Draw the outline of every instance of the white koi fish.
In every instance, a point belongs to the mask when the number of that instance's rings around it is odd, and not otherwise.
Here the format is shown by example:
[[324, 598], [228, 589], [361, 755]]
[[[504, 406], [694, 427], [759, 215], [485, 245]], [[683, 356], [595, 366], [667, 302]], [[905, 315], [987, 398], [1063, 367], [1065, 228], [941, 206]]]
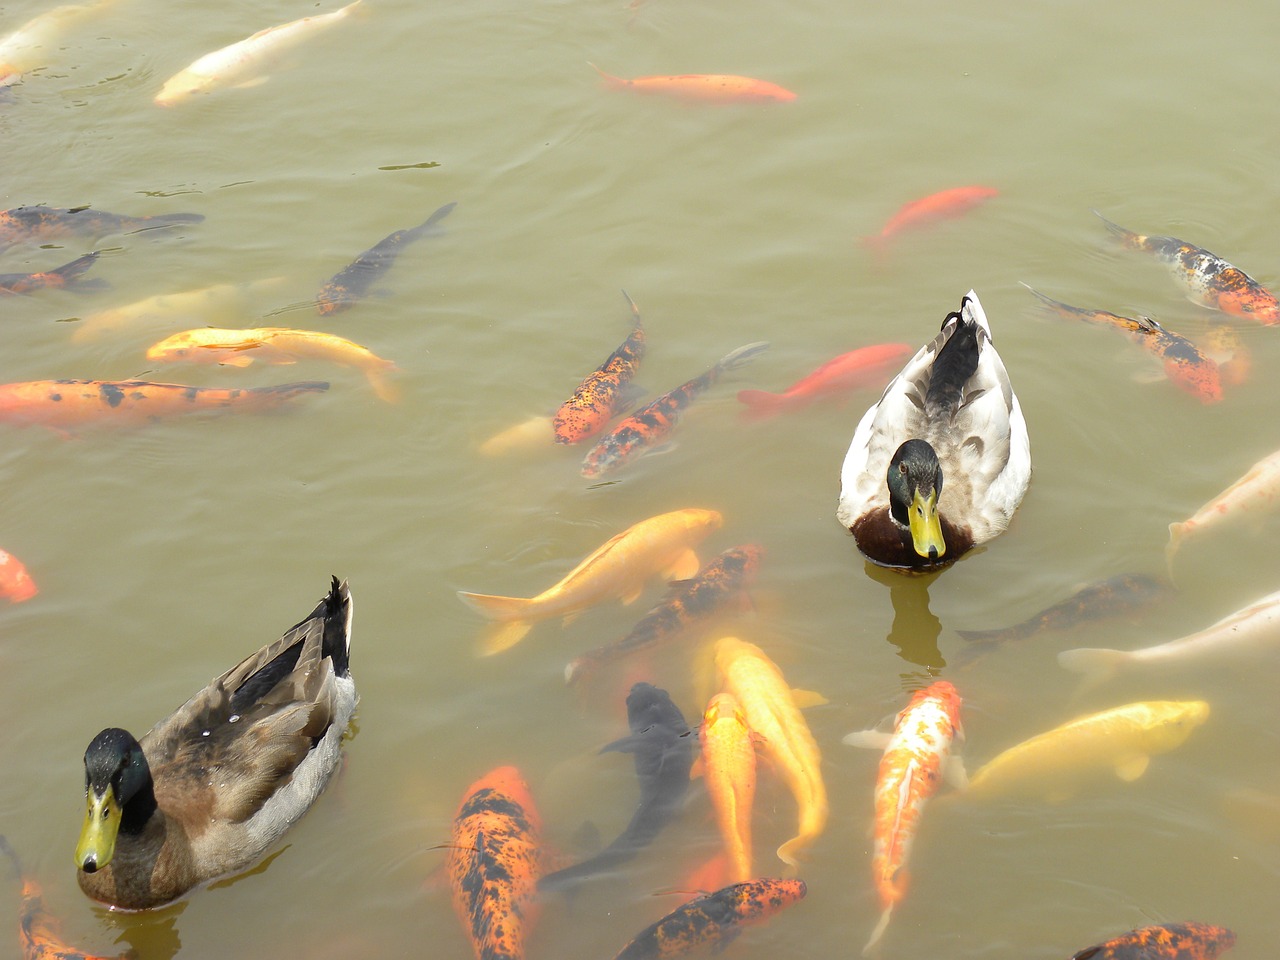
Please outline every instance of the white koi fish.
[[104, 1], [99, 3], [62, 5], [42, 13], [0, 40], [0, 87], [16, 83], [24, 73], [49, 62], [49, 54], [55, 50], [62, 33], [72, 24], [96, 13], [109, 4]]
[[150, 296], [128, 304], [84, 314], [76, 325], [71, 340], [80, 343], [137, 332], [154, 333], [180, 325], [188, 326], [194, 322], [215, 323], [220, 320], [249, 312], [249, 295], [267, 290], [283, 281], [284, 277], [273, 277], [242, 284], [223, 284]]
[[206, 93], [218, 87], [231, 86], [251, 86], [265, 81], [266, 77], [262, 72], [267, 59], [306, 39], [318, 30], [342, 20], [360, 5], [363, 0], [354, 0], [350, 4], [330, 13], [307, 17], [264, 29], [243, 40], [205, 55], [168, 80], [154, 100], [157, 105], [169, 106], [195, 93]]
[[1256, 463], [1239, 479], [1201, 507], [1189, 519], [1169, 525], [1170, 540], [1166, 548], [1166, 561], [1171, 571], [1175, 555], [1181, 544], [1189, 535], [1213, 526], [1229, 517], [1253, 511], [1275, 509], [1280, 503], [1280, 451], [1276, 451]]
[[1204, 657], [1210, 658], [1243, 648], [1255, 647], [1280, 641], [1280, 591], [1276, 591], [1233, 613], [1201, 631], [1161, 644], [1129, 651], [1103, 648], [1079, 648], [1058, 653], [1059, 664], [1067, 670], [1085, 675], [1095, 682], [1107, 679], [1123, 667], [1191, 662]]

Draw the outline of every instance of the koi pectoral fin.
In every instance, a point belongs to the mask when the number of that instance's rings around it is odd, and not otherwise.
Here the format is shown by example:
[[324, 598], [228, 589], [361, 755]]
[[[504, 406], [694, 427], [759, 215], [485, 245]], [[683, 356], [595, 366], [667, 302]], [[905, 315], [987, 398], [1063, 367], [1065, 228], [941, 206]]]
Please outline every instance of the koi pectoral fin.
[[956, 755], [949, 755], [943, 767], [943, 777], [952, 787], [958, 790], [965, 790], [968, 786], [968, 778], [963, 759]]
[[888, 747], [892, 734], [888, 732], [871, 729], [867, 730], [851, 732], [842, 738], [843, 744], [862, 748], [884, 750]]
[[1150, 760], [1149, 755], [1140, 755], [1124, 761], [1116, 767], [1116, 775], [1125, 782], [1131, 782], [1140, 778], [1148, 768]]
[[243, 354], [236, 354], [218, 362], [221, 366], [231, 366], [241, 368], [248, 367], [254, 362], [254, 358]]
[[664, 578], [671, 581], [687, 580], [695, 576], [701, 566], [697, 554], [691, 549], [686, 549], [663, 573]]

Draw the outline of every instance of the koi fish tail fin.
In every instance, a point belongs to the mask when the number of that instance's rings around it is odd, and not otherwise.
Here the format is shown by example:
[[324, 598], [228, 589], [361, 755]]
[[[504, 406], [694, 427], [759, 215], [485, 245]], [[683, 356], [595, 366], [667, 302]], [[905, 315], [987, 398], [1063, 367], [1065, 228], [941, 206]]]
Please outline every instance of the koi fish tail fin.
[[889, 237], [884, 234], [874, 234], [858, 237], [858, 243], [868, 251], [876, 268], [883, 269], [887, 266], [889, 259]]
[[249, 388], [252, 393], [264, 399], [273, 399], [282, 402], [304, 393], [319, 392], [326, 392], [331, 385], [326, 381], [298, 381], [289, 383]]
[[1077, 648], [1060, 652], [1057, 656], [1059, 665], [1071, 672], [1082, 674], [1089, 686], [1095, 686], [1112, 677], [1129, 656], [1125, 651], [1105, 648]]
[[100, 255], [100, 251], [95, 251], [48, 272], [60, 278], [61, 283], [65, 288], [78, 291], [84, 291], [101, 288], [105, 285], [105, 281], [97, 280], [83, 280], [82, 276], [96, 261]]
[[490, 620], [501, 621], [520, 621], [526, 616], [530, 602], [528, 598], [478, 594], [459, 590], [457, 594], [460, 600]]
[[1072, 310], [1068, 305], [1047, 296], [1023, 281], [1017, 281], [1042, 303], [1051, 308], [1058, 311], [1074, 313], [1078, 313], [1079, 311]]
[[891, 918], [893, 906], [891, 905], [884, 909], [875, 928], [873, 930], [868, 941], [862, 951], [863, 956], [867, 956], [871, 954], [886, 930]]
[[429, 231], [453, 211], [458, 202], [454, 201], [445, 204], [432, 213], [414, 232], [417, 235]]
[[1100, 219], [1110, 232], [1128, 246], [1135, 247], [1139, 246], [1140, 242], [1137, 235], [1105, 218], [1098, 210], [1092, 208], [1091, 212]]
[[588, 61], [588, 65], [597, 72], [606, 85], [612, 88], [623, 88], [631, 85], [631, 81], [625, 78], [619, 77], [609, 74], [602, 70], [592, 62]]
[[769, 348], [771, 344], [767, 341], [756, 341], [742, 346], [732, 351], [720, 360], [715, 366], [718, 373], [735, 369], [752, 359]]
[[1166, 566], [1171, 580], [1173, 579], [1173, 568], [1175, 556], [1183, 540], [1192, 526], [1186, 522], [1176, 522], [1169, 525], [1169, 541], [1165, 549]]
[[788, 399], [785, 394], [775, 393], [767, 391], [754, 389], [738, 391], [737, 400], [747, 408], [741, 412], [741, 419], [750, 421], [767, 419], [779, 414], [786, 408]]
[[[390, 382], [386, 379], [384, 370], [368, 370], [367, 378], [377, 397], [387, 403], [398, 403], [402, 398], [402, 393], [398, 385]], [[394, 364], [386, 369], [395, 370]]]

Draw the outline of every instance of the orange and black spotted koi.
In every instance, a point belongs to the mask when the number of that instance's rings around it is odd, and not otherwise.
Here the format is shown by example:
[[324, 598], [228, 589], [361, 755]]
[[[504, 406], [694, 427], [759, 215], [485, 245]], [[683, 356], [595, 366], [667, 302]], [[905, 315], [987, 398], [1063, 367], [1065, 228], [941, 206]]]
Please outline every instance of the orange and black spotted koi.
[[497, 768], [469, 786], [455, 817], [447, 864], [455, 911], [472, 944], [477, 960], [523, 960], [526, 941], [535, 926], [541, 910], [535, 891], [543, 869], [539, 836], [541, 828], [540, 818], [526, 784], [514, 766]]
[[704, 373], [658, 398], [621, 422], [589, 451], [583, 462], [581, 473], [585, 478], [592, 479], [617, 469], [637, 456], [650, 451], [674, 429], [683, 410], [699, 395], [716, 383], [725, 372], [743, 364], [769, 347], [769, 343], [762, 341], [745, 345], [731, 352]]
[[1233, 946], [1236, 938], [1234, 932], [1226, 928], [1197, 922], [1187, 922], [1149, 926], [1133, 930], [1121, 936], [1079, 951], [1070, 960], [1212, 960]]
[[0, 251], [21, 242], [44, 242], [72, 237], [86, 237], [97, 239], [110, 235], [184, 224], [194, 224], [205, 220], [201, 214], [181, 213], [134, 217], [94, 210], [86, 206], [65, 209], [40, 206], [22, 206], [0, 212]]
[[1181, 284], [1192, 302], [1236, 316], [1252, 319], [1267, 325], [1280, 324], [1280, 300], [1255, 280], [1234, 265], [1206, 250], [1174, 237], [1140, 235], [1110, 222], [1095, 210], [1096, 214], [1113, 234], [1117, 236], [1126, 247], [1150, 253], [1167, 266], [1175, 280]]
[[320, 315], [327, 315], [348, 309], [357, 301], [365, 296], [373, 283], [389, 270], [405, 246], [434, 230], [437, 224], [455, 208], [457, 202], [450, 202], [437, 209], [427, 220], [415, 227], [395, 231], [371, 248], [365, 251], [350, 264], [325, 283], [316, 298], [317, 309]]
[[710, 560], [690, 579], [673, 582], [665, 598], [650, 610], [623, 639], [588, 651], [570, 662], [565, 670], [566, 683], [573, 684], [592, 671], [641, 650], [653, 647], [679, 636], [696, 625], [706, 621], [744, 594], [754, 581], [765, 548], [755, 544], [747, 544], [728, 549]]
[[621, 408], [625, 400], [624, 395], [644, 356], [646, 344], [639, 311], [633, 300], [624, 289], [623, 294], [631, 308], [633, 317], [633, 327], [629, 336], [607, 359], [602, 365], [582, 380], [572, 394], [560, 407], [553, 418], [554, 438], [556, 443], [569, 444], [578, 443], [598, 433]]
[[1130, 318], [1099, 310], [1089, 310], [1072, 306], [1046, 296], [1024, 283], [1025, 287], [1040, 300], [1063, 316], [1111, 326], [1127, 333], [1141, 346], [1162, 359], [1166, 376], [1178, 387], [1207, 404], [1219, 402], [1222, 398], [1222, 380], [1218, 364], [1189, 340], [1167, 329], [1153, 319], [1146, 317]]
[[685, 955], [699, 949], [722, 949], [748, 925], [762, 922], [807, 896], [807, 886], [802, 879], [758, 879], [731, 885], [687, 902], [640, 933], [616, 955], [615, 960], [667, 960]]
[[62, 288], [83, 291], [99, 286], [102, 282], [84, 281], [79, 279], [97, 260], [99, 253], [95, 251], [52, 270], [26, 274], [0, 274], [0, 294], [24, 294], [43, 289], [55, 289]]

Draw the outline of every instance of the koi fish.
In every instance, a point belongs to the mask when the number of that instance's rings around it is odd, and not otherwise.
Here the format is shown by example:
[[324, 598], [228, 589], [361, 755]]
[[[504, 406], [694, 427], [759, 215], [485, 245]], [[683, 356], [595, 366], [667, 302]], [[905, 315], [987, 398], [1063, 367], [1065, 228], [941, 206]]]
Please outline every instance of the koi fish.
[[1225, 323], [1215, 323], [1200, 339], [1198, 345], [1202, 353], [1214, 360], [1218, 364], [1223, 386], [1239, 386], [1247, 382], [1252, 368], [1252, 355], [1235, 328]]
[[730, 865], [729, 876], [735, 884], [753, 878], [751, 817], [756, 783], [756, 756], [752, 735], [744, 712], [732, 694], [722, 692], [713, 696], [705, 711], [699, 736], [705, 786], [716, 813], [718, 825]]
[[456, 202], [450, 202], [437, 209], [424, 222], [413, 228], [397, 230], [366, 251], [322, 286], [317, 297], [317, 310], [323, 316], [348, 309], [357, 301], [365, 296], [372, 284], [390, 269], [404, 247], [429, 233], [434, 233], [436, 225], [456, 207]]
[[591, 449], [584, 459], [581, 471], [583, 477], [592, 479], [615, 470], [636, 457], [650, 451], [674, 429], [682, 412], [695, 398], [715, 384], [725, 372], [738, 367], [769, 347], [769, 343], [761, 341], [745, 345], [731, 352], [701, 375], [664, 394], [618, 424]]
[[499, 767], [470, 785], [455, 816], [447, 863], [455, 912], [471, 940], [476, 960], [523, 960], [526, 941], [536, 925], [541, 909], [536, 893], [543, 860], [540, 844], [541, 820], [527, 786], [514, 766]]
[[1112, 223], [1095, 210], [1096, 214], [1125, 247], [1150, 253], [1167, 266], [1175, 280], [1183, 286], [1192, 302], [1232, 315], [1255, 320], [1266, 325], [1280, 324], [1280, 303], [1275, 296], [1243, 271], [1209, 251], [1173, 237], [1139, 235]]
[[0, 88], [17, 83], [24, 73], [46, 64], [49, 53], [58, 48], [61, 35], [66, 29], [77, 21], [91, 17], [110, 4], [99, 2], [79, 5], [62, 5], [42, 13], [0, 40]]
[[185, 326], [197, 321], [217, 325], [213, 322], [225, 316], [240, 315], [248, 311], [247, 302], [249, 295], [278, 284], [284, 278], [274, 277], [243, 284], [220, 284], [191, 290], [155, 295], [121, 306], [84, 314], [76, 324], [71, 338], [73, 342], [86, 342], [110, 335], [117, 335], [136, 327], [153, 328], [174, 327], [180, 323]]
[[1167, 329], [1149, 317], [1128, 318], [1105, 311], [1078, 308], [1050, 298], [1023, 283], [1032, 294], [1064, 317], [1080, 319], [1092, 323], [1107, 325], [1129, 334], [1136, 343], [1163, 360], [1165, 374], [1173, 384], [1206, 404], [1219, 402], [1222, 398], [1222, 384], [1218, 364], [1189, 340]]
[[590, 64], [611, 89], [628, 89], [643, 93], [654, 93], [692, 100], [723, 103], [736, 102], [786, 102], [796, 100], [796, 94], [772, 82], [734, 75], [697, 74], [660, 76], [646, 76], [629, 79], [608, 74], [594, 64]]
[[742, 707], [751, 730], [758, 734], [765, 754], [781, 772], [796, 800], [799, 810], [798, 834], [778, 847], [777, 854], [784, 862], [797, 867], [799, 856], [825, 829], [829, 811], [827, 796], [821, 772], [821, 754], [797, 703], [797, 693], [790, 688], [780, 670], [758, 646], [735, 637], [722, 637], [715, 643], [714, 658], [722, 688], [733, 695]]
[[545, 447], [556, 439], [551, 416], [539, 415], [530, 418], [503, 430], [482, 442], [479, 446], [479, 452], [486, 456], [500, 456], [527, 451], [539, 447]]
[[1044, 632], [1064, 630], [1082, 623], [1129, 614], [1170, 597], [1174, 591], [1166, 581], [1142, 574], [1122, 574], [1087, 584], [1067, 598], [1016, 624], [1001, 629], [956, 631], [962, 639], [980, 645], [992, 645], [1028, 639]]
[[798, 879], [759, 879], [728, 886], [685, 903], [641, 932], [616, 955], [615, 960], [669, 960], [702, 948], [721, 950], [738, 935], [745, 926], [767, 920], [784, 908], [804, 898], [808, 892], [805, 882]]
[[61, 379], [0, 384], [0, 421], [22, 424], [37, 423], [62, 432], [89, 423], [141, 424], [180, 414], [231, 409], [258, 411], [273, 408], [301, 394], [328, 390], [328, 382], [307, 381], [243, 389], [218, 389], [135, 380], [125, 381], [104, 381]]
[[363, 1], [354, 1], [331, 13], [306, 17], [264, 29], [245, 39], [202, 56], [187, 67], [167, 80], [153, 101], [159, 106], [170, 106], [195, 93], [206, 93], [223, 86], [246, 87], [263, 82], [268, 78], [261, 73], [266, 61], [289, 47], [300, 43], [322, 28], [332, 25], [345, 18]]
[[42, 289], [54, 289], [63, 288], [81, 292], [92, 289], [101, 282], [87, 281], [79, 279], [97, 260], [99, 254], [96, 250], [53, 270], [26, 274], [0, 274], [0, 293], [25, 294]]
[[620, 532], [590, 554], [556, 584], [532, 598], [487, 595], [458, 591], [458, 598], [488, 618], [502, 622], [504, 627], [487, 639], [483, 653], [489, 655], [500, 652], [518, 643], [536, 622], [555, 617], [573, 618], [585, 608], [616, 596], [629, 605], [639, 597], [647, 580], [656, 573], [669, 578], [689, 577], [698, 571], [699, 561], [694, 548], [724, 521], [718, 511], [690, 508], [652, 516]]
[[1203, 701], [1154, 701], [1131, 703], [1081, 717], [1025, 741], [996, 756], [971, 777], [966, 794], [973, 797], [1007, 796], [1061, 801], [1073, 796], [1086, 781], [1109, 769], [1125, 782], [1137, 780], [1148, 768], [1151, 756], [1171, 751], [1181, 745], [1210, 714], [1209, 704]]
[[393, 403], [399, 394], [385, 379], [385, 373], [396, 370], [394, 363], [377, 356], [367, 348], [333, 334], [288, 328], [267, 327], [246, 329], [196, 328], [172, 335], [149, 348], [146, 355], [148, 360], [163, 362], [215, 363], [240, 367], [251, 365], [256, 354], [269, 364], [291, 364], [300, 359], [320, 359], [355, 368], [364, 373], [379, 398]]
[[566, 683], [573, 684], [601, 667], [641, 650], [651, 648], [679, 636], [694, 626], [707, 621], [744, 593], [753, 582], [764, 550], [754, 543], [731, 548], [713, 558], [689, 579], [673, 581], [665, 598], [656, 605], [620, 640], [590, 650], [571, 661], [565, 671]]
[[1070, 960], [1213, 960], [1235, 944], [1235, 933], [1227, 928], [1196, 922], [1185, 922], [1150, 926], [1133, 930], [1121, 936], [1074, 953]]
[[936, 221], [960, 216], [998, 195], [998, 189], [977, 185], [945, 189], [906, 203], [887, 221], [879, 234], [863, 238], [863, 243], [875, 249], [882, 249], [888, 241], [902, 231], [917, 228]]
[[623, 407], [625, 390], [631, 382], [645, 353], [645, 336], [637, 306], [624, 289], [623, 294], [632, 310], [633, 324], [631, 333], [600, 367], [581, 381], [569, 398], [562, 403], [553, 420], [555, 442], [565, 444], [578, 443], [598, 433], [613, 416]]
[[883, 913], [862, 952], [868, 954], [887, 928], [893, 909], [904, 897], [908, 883], [907, 863], [925, 804], [936, 791], [944, 771], [963, 786], [963, 769], [950, 753], [953, 740], [963, 736], [960, 718], [961, 697], [949, 681], [937, 681], [926, 688], [915, 692], [906, 708], [898, 714], [892, 735], [866, 731], [846, 735], [844, 742], [855, 746], [884, 746], [875, 788], [875, 831], [873, 875]]
[[1166, 548], [1166, 561], [1171, 571], [1175, 556], [1182, 543], [1190, 536], [1215, 526], [1220, 522], [1239, 515], [1275, 509], [1280, 501], [1280, 451], [1276, 451], [1257, 462], [1236, 481], [1198, 509], [1188, 520], [1169, 524], [1169, 542]]
[[74, 237], [81, 237], [97, 240], [109, 235], [135, 232], [186, 224], [197, 224], [205, 219], [203, 215], [191, 213], [178, 213], [136, 217], [95, 210], [86, 206], [70, 208], [53, 208], [42, 206], [21, 206], [0, 212], [0, 251], [21, 242], [41, 243]]
[[908, 344], [886, 343], [860, 348], [840, 355], [828, 361], [780, 393], [757, 390], [740, 390], [736, 398], [748, 408], [743, 414], [744, 419], [755, 420], [764, 419], [786, 411], [798, 409], [820, 399], [869, 386], [882, 386], [887, 380], [885, 374], [898, 370], [902, 361], [916, 349]]
[[1107, 679], [1123, 667], [1193, 662], [1202, 657], [1213, 657], [1244, 649], [1257, 648], [1280, 640], [1280, 590], [1257, 600], [1198, 632], [1157, 645], [1129, 651], [1103, 648], [1081, 648], [1063, 651], [1058, 654], [1058, 663], [1069, 671], [1084, 674], [1094, 683]]
[[33, 598], [38, 592], [37, 585], [22, 562], [11, 554], [0, 548], [0, 597], [8, 599], [10, 603], [18, 603]]
[[611, 844], [590, 859], [543, 876], [537, 885], [540, 891], [560, 890], [576, 885], [589, 877], [631, 860], [661, 832], [680, 812], [688, 789], [693, 761], [693, 736], [683, 716], [666, 691], [641, 681], [632, 687], [627, 698], [628, 723], [631, 735], [604, 747], [601, 752], [614, 751], [632, 753], [640, 789], [640, 802], [627, 827]]

